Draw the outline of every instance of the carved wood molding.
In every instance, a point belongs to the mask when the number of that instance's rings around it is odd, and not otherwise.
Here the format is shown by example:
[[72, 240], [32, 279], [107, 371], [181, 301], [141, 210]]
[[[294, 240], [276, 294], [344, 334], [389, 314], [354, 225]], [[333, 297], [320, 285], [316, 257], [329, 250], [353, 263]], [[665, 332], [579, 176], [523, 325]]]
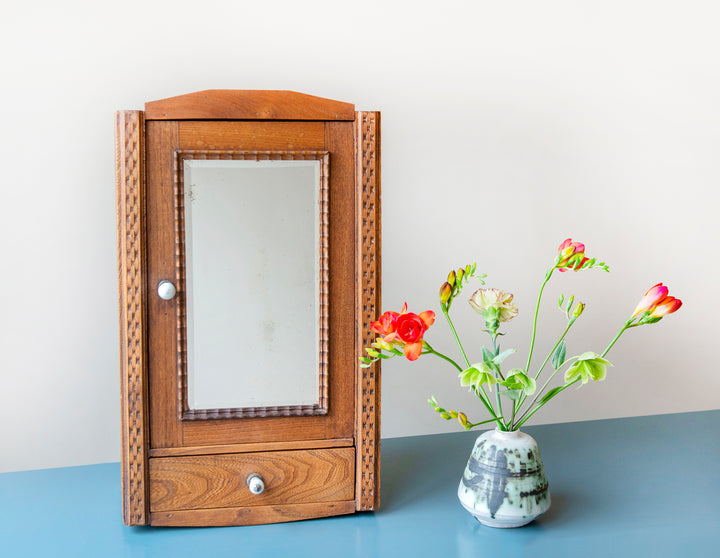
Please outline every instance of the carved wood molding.
[[[357, 288], [356, 298], [358, 307], [357, 346], [359, 350], [370, 345], [375, 336], [369, 326], [377, 317], [381, 304], [380, 295], [381, 279], [380, 244], [381, 240], [380, 221], [380, 112], [357, 112], [355, 123], [356, 173], [359, 186], [357, 203], [358, 223], [356, 250]], [[357, 437], [356, 508], [360, 510], [375, 510], [379, 506], [380, 451], [380, 366], [378, 361], [368, 368], [360, 368], [357, 357], [355, 361], [358, 393], [357, 400]]]
[[[175, 252], [177, 297], [176, 316], [177, 348], [178, 408], [181, 420], [196, 420], [324, 415], [328, 412], [329, 305], [329, 153], [325, 151], [252, 151], [230, 150], [177, 150], [174, 174], [175, 222]], [[319, 222], [319, 348], [319, 403], [311, 405], [295, 405], [210, 409], [190, 409], [188, 403], [187, 314], [186, 286], [185, 211], [184, 161], [192, 159], [209, 160], [245, 160], [268, 161], [297, 160], [318, 160], [320, 185], [318, 200]]]
[[144, 220], [145, 191], [144, 146], [144, 119], [142, 111], [118, 111], [116, 118], [117, 217], [118, 231], [118, 250], [120, 341], [122, 451], [121, 461], [123, 494], [123, 520], [126, 525], [144, 525], [149, 521], [148, 473], [146, 429], [147, 413], [145, 335], [143, 326], [145, 319], [144, 283], [145, 279]]

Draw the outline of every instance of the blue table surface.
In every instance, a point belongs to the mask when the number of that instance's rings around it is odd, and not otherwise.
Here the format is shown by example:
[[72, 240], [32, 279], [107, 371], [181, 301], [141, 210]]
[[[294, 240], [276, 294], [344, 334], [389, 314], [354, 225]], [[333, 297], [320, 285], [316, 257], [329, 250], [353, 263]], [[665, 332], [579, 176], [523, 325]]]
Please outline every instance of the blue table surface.
[[282, 524], [245, 527], [205, 528], [124, 527], [121, 518], [120, 471], [118, 463], [0, 474], [0, 556], [142, 557], [149, 556], [313, 556], [347, 557], [398, 556], [468, 557], [483, 556], [679, 557], [720, 556], [720, 410], [701, 412], [537, 426], [524, 429], [537, 440], [550, 484], [552, 507], [545, 515], [526, 527], [504, 530], [482, 526], [460, 507], [455, 493], [477, 431], [382, 440], [381, 508], [376, 512]]

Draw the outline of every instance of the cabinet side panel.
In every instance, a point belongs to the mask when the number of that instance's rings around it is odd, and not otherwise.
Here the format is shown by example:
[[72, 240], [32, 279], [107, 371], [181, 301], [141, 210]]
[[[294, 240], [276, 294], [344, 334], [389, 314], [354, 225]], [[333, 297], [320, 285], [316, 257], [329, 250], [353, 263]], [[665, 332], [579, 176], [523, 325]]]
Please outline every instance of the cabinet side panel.
[[380, 164], [380, 112], [357, 112], [355, 123], [356, 141], [357, 205], [356, 280], [357, 320], [357, 353], [355, 361], [357, 384], [357, 438], [356, 505], [358, 510], [373, 510], [379, 506], [380, 470], [380, 363], [376, 362], [367, 368], [360, 368], [358, 359], [363, 347], [368, 347], [375, 337], [370, 327], [371, 322], [377, 319], [381, 305], [381, 296]]
[[121, 456], [123, 507], [123, 521], [127, 526], [148, 524], [148, 484], [146, 424], [147, 420], [145, 317], [144, 290], [145, 261], [144, 214], [145, 197], [144, 180], [144, 120], [142, 111], [119, 111], [116, 117], [116, 160], [118, 251], [120, 340], [121, 402]]

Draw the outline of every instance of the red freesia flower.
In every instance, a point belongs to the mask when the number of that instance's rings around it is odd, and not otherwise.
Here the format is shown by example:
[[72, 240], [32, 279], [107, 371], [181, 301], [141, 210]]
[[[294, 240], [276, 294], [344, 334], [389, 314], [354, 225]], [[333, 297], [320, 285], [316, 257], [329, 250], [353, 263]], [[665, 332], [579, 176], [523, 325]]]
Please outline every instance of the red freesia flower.
[[661, 302], [656, 305], [651, 314], [651, 318], [660, 318], [676, 311], [682, 306], [681, 300], [671, 296], [666, 296]]
[[405, 302], [400, 313], [389, 311], [381, 315], [379, 319], [371, 324], [372, 331], [384, 336], [384, 341], [391, 342], [401, 341], [404, 345], [403, 349], [405, 356], [412, 361], [419, 359], [422, 348], [422, 339], [425, 332], [434, 322], [436, 314], [432, 311], [426, 311], [419, 314], [407, 312], [407, 305]]
[[579, 242], [573, 242], [571, 238], [567, 238], [558, 248], [558, 259], [556, 266], [560, 272], [564, 272], [569, 269], [578, 270], [589, 260], [584, 255], [585, 245]]
[[658, 283], [648, 290], [638, 304], [631, 318], [633, 318], [642, 313], [648, 312], [652, 312], [657, 305], [667, 297], [668, 293], [668, 288], [661, 283]]

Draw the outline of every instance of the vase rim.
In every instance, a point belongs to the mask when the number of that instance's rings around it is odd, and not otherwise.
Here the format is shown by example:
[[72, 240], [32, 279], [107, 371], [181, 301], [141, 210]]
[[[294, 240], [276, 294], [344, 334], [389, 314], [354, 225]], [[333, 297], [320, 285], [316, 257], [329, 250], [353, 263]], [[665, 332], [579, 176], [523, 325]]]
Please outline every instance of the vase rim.
[[520, 433], [520, 429], [518, 429], [507, 431], [505, 431], [499, 430], [496, 426], [495, 431], [496, 432], [500, 434], [505, 435]]

